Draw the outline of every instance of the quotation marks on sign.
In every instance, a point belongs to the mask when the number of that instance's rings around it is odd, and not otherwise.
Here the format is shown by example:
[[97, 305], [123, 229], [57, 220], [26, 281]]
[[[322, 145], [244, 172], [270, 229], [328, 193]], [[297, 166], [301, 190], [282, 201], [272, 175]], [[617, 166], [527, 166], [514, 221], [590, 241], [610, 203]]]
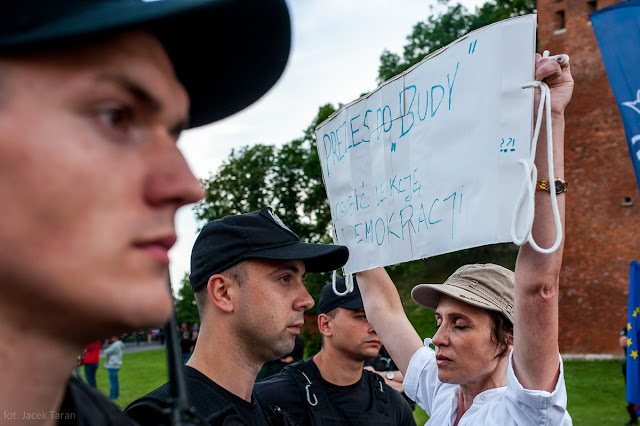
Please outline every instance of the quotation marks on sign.
[[513, 138], [502, 138], [501, 141], [500, 148], [500, 152], [511, 152], [515, 151], [515, 139]]
[[477, 40], [474, 40], [471, 44], [470, 42], [469, 50], [468, 54], [472, 55], [475, 51]]

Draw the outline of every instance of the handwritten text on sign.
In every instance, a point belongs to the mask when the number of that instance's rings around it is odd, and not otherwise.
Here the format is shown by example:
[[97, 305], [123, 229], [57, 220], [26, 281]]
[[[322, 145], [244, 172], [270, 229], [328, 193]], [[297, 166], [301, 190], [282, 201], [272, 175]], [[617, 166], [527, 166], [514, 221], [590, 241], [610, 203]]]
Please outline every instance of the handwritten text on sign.
[[513, 211], [522, 186], [523, 174], [519, 160], [528, 158], [532, 124], [533, 91], [520, 87], [534, 78], [535, 14], [499, 22], [474, 32], [430, 56], [406, 72], [385, 83], [372, 93], [342, 108], [316, 129], [318, 148], [338, 243], [349, 246], [350, 257], [344, 271], [350, 273], [486, 244], [511, 241], [510, 230]]

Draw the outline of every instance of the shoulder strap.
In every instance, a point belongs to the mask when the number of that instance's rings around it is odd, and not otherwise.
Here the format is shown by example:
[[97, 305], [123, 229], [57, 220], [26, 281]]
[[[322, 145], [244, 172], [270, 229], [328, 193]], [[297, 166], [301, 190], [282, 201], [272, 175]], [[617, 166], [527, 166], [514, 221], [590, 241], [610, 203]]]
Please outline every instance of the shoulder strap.
[[[143, 424], [173, 424], [174, 415], [174, 411], [177, 410], [174, 403], [169, 399], [165, 399], [153, 396], [146, 396], [131, 403], [126, 409], [125, 413], [130, 417]], [[187, 412], [182, 412], [180, 418], [188, 420], [194, 425], [208, 425], [215, 423], [210, 423], [210, 419], [201, 419], [192, 408]], [[235, 408], [232, 407], [233, 410], [235, 414]]]
[[313, 426], [323, 426], [322, 417], [339, 419], [340, 417], [334, 406], [330, 402], [319, 380], [304, 360], [291, 364], [284, 368], [284, 371], [292, 377], [300, 390], [303, 401], [306, 405], [307, 411]]
[[[320, 384], [318, 379], [312, 370], [305, 362], [297, 362], [285, 367], [284, 371], [292, 377], [297, 385], [301, 394], [303, 401], [307, 406], [308, 411], [312, 426], [323, 426], [323, 418], [328, 419], [340, 419], [340, 415], [331, 403], [324, 389]], [[363, 372], [369, 385], [370, 391], [373, 396], [372, 401], [376, 408], [369, 415], [371, 420], [380, 420], [386, 423], [389, 419], [390, 413], [390, 402], [389, 389], [386, 385], [383, 378], [377, 374], [363, 369]]]
[[134, 419], [152, 419], [156, 420], [169, 416], [173, 407], [171, 400], [152, 396], [145, 396], [131, 403], [125, 408], [125, 413]]
[[265, 411], [267, 422], [271, 426], [297, 426], [295, 420], [290, 412], [283, 410], [278, 406], [269, 406], [269, 411]]
[[389, 389], [386, 385], [383, 378], [377, 374], [367, 370], [363, 370], [363, 374], [367, 377], [371, 390], [372, 395], [374, 396], [373, 401], [378, 412], [386, 416], [390, 416], [389, 401]]

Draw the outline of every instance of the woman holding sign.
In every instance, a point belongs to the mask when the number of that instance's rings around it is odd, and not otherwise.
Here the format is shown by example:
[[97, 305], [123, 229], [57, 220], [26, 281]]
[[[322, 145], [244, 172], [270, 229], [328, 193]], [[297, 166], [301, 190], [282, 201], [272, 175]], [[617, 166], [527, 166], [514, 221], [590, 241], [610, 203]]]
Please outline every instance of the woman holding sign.
[[[426, 339], [424, 344], [405, 315], [397, 290], [383, 268], [358, 273], [357, 277], [368, 318], [404, 376], [405, 393], [417, 402], [431, 416], [427, 424], [440, 425], [571, 425], [572, 421], [566, 409], [567, 398], [558, 343], [558, 309], [559, 279], [563, 246], [550, 254], [539, 253], [527, 243], [520, 248], [515, 273], [496, 265], [466, 265], [459, 269], [442, 284], [420, 284], [413, 289], [412, 296], [419, 304], [435, 310], [438, 330], [432, 339]], [[566, 55], [544, 58], [536, 54], [536, 80], [543, 80], [550, 87], [554, 166], [555, 176], [564, 177], [563, 152], [564, 112], [573, 92], [573, 83]], [[548, 192], [537, 192], [535, 198], [535, 217], [532, 230], [533, 237], [543, 247], [551, 246], [557, 237]], [[536, 165], [540, 176], [548, 176], [546, 134], [542, 132], [536, 155]], [[560, 220], [564, 223], [565, 185], [556, 191]]]

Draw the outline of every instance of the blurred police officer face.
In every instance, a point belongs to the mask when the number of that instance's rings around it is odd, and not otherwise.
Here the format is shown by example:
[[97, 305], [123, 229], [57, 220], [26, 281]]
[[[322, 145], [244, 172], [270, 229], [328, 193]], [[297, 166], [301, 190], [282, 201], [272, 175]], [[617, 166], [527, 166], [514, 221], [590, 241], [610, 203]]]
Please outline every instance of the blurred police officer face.
[[365, 361], [378, 355], [381, 347], [381, 342], [375, 331], [368, 321], [364, 309], [354, 309], [337, 308], [329, 316], [330, 336], [325, 335], [325, 339], [324, 344], [329, 344], [348, 357], [358, 361]]
[[[0, 288], [5, 304], [19, 303], [30, 312], [56, 312], [55, 317], [45, 319], [51, 328], [74, 321], [74, 330], [81, 335], [83, 326], [94, 337], [99, 327], [116, 330], [162, 324], [168, 317], [173, 306], [167, 289], [168, 251], [175, 241], [174, 214], [180, 206], [200, 200], [202, 187], [190, 171], [176, 144], [188, 112], [188, 96], [175, 75], [172, 65], [162, 45], [153, 35], [140, 31], [130, 31], [82, 46], [0, 59], [0, 77], [2, 100], [0, 104], [0, 208], [3, 224], [0, 228]], [[29, 319], [30, 324], [44, 319], [41, 315]]]
[[483, 309], [463, 302], [446, 295], [441, 295], [435, 314], [438, 330], [433, 338], [433, 343], [436, 347], [436, 361], [438, 369], [438, 377], [442, 382], [486, 388], [486, 384], [491, 384], [495, 374], [504, 374], [505, 366], [500, 363], [510, 353], [493, 339], [491, 316]]
[[295, 335], [300, 333], [304, 320], [304, 311], [314, 306], [314, 300], [309, 294], [303, 282], [306, 270], [304, 262], [300, 260], [266, 260], [252, 259], [244, 262], [246, 269], [246, 280], [238, 286], [239, 294], [235, 320], [236, 334], [247, 342], [256, 360], [263, 362], [280, 358], [293, 350], [295, 343]]

